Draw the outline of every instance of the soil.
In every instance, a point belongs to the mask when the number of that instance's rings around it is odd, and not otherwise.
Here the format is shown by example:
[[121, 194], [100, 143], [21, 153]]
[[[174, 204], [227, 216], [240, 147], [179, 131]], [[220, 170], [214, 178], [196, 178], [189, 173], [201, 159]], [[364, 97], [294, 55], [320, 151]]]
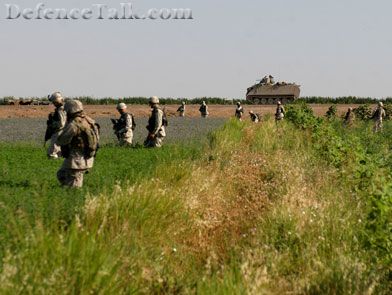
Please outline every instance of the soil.
[[[47, 118], [48, 114], [53, 111], [54, 107], [52, 106], [26, 106], [19, 105], [15, 106], [0, 106], [0, 119], [19, 118]], [[106, 118], [119, 116], [114, 105], [86, 105], [85, 110], [87, 114], [94, 118]], [[234, 116], [235, 105], [209, 105], [210, 117], [221, 118], [226, 118]], [[245, 112], [252, 110], [256, 113], [264, 114], [273, 114], [275, 110], [275, 106], [271, 105], [266, 106], [256, 105], [244, 105]], [[129, 105], [128, 111], [132, 113], [137, 117], [148, 117], [150, 113], [150, 108], [146, 105]], [[326, 104], [315, 105], [311, 105], [316, 115], [320, 116], [324, 116], [330, 105]], [[200, 117], [199, 109], [199, 105], [188, 105], [186, 116], [189, 117]], [[165, 107], [169, 116], [175, 116], [178, 105], [169, 105]], [[359, 105], [337, 105], [338, 113], [340, 115], [347, 111], [348, 107], [356, 107]]]

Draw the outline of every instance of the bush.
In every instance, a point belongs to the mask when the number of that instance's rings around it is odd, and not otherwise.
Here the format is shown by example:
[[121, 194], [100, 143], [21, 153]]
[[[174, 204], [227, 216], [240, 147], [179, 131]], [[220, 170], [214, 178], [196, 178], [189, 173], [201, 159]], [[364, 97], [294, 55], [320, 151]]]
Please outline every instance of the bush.
[[337, 109], [336, 105], [332, 105], [332, 107], [331, 105], [326, 113], [326, 117], [330, 120], [336, 118], [337, 113]]
[[321, 119], [317, 118], [314, 114], [312, 108], [311, 108], [305, 103], [300, 102], [292, 105], [289, 105], [287, 108], [286, 117], [288, 121], [292, 122], [296, 126], [302, 129], [304, 129], [313, 128], [319, 124]]
[[365, 121], [370, 119], [372, 116], [372, 110], [368, 104], [364, 104], [366, 105], [362, 105], [357, 108], [356, 108], [353, 110], [355, 114], [357, 119]]

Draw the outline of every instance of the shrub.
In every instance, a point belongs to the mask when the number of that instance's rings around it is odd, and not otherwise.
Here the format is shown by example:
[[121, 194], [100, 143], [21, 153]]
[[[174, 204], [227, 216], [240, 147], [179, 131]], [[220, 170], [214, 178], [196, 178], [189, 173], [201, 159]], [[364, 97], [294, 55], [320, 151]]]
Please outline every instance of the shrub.
[[372, 116], [372, 110], [368, 104], [364, 104], [366, 105], [362, 105], [357, 108], [356, 108], [353, 110], [355, 114], [357, 119], [365, 121], [370, 119]]

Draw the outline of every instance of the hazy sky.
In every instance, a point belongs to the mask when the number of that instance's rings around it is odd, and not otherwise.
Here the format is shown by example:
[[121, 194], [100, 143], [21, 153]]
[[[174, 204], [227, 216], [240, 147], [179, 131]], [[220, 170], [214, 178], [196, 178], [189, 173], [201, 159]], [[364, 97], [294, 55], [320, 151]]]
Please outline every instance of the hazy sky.
[[[302, 96], [343, 96], [348, 95], [382, 97], [392, 96], [392, 17], [392, 0], [371, 1], [367, 0], [237, 0], [137, 0], [53, 1], [0, 0], [0, 96], [43, 96], [58, 89], [68, 96], [91, 95], [96, 97], [113, 96], [135, 96], [186, 97], [213, 96], [236, 98], [243, 98], [247, 87], [267, 73], [271, 73], [276, 79], [302, 84]], [[150, 8], [192, 8], [194, 20], [153, 21], [149, 20], [91, 20], [87, 21], [5, 20], [5, 3], [15, 3], [24, 8], [34, 8], [39, 1], [51, 8], [86, 8], [97, 2], [117, 7], [122, 2], [132, 2], [135, 10], [143, 12]]]

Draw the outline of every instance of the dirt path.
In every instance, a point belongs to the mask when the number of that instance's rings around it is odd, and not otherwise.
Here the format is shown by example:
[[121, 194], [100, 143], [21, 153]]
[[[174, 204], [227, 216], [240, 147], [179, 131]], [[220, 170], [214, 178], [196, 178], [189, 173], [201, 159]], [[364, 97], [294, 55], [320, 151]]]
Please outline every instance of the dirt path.
[[[17, 106], [0, 106], [0, 119], [15, 118], [46, 118], [48, 114], [53, 111], [53, 106], [23, 106], [19, 105]], [[95, 118], [106, 117], [114, 117], [119, 116], [114, 105], [86, 105], [85, 107], [86, 113]], [[210, 105], [209, 108], [210, 116], [217, 118], [227, 118], [234, 115], [235, 106], [231, 105]], [[146, 105], [129, 105], [129, 111], [131, 112], [137, 117], [147, 117], [150, 113], [150, 108]], [[266, 114], [273, 114], [275, 110], [275, 106], [263, 106], [245, 105], [244, 107], [246, 112], [252, 110], [257, 113]], [[200, 115], [198, 110], [200, 106], [196, 105], [187, 105], [187, 117], [199, 117]], [[324, 105], [311, 105], [316, 115], [323, 116], [326, 112], [329, 106], [326, 104]], [[170, 116], [174, 116], [179, 105], [169, 105], [165, 107], [169, 115]], [[338, 113], [341, 114], [345, 112], [349, 106], [355, 107], [358, 105], [337, 105]]]

